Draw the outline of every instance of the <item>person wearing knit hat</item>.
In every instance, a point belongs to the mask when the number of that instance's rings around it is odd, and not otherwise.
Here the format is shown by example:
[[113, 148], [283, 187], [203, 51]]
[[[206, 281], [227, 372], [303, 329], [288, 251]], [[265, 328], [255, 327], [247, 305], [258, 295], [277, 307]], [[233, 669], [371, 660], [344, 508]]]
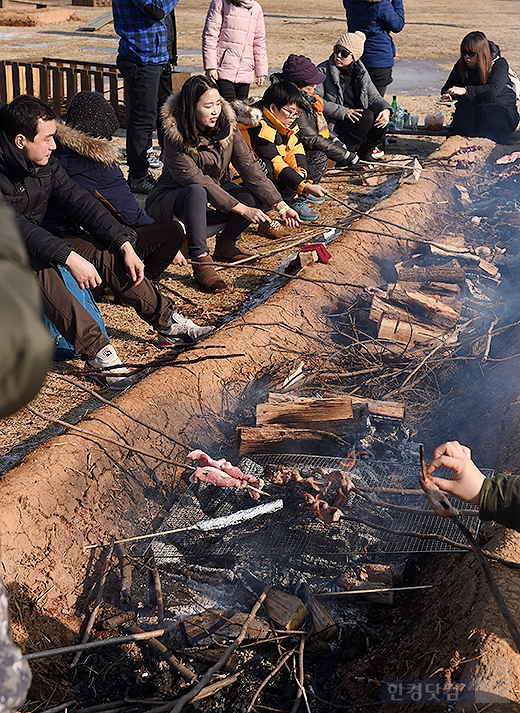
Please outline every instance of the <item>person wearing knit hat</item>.
[[283, 66], [281, 75], [277, 74], [271, 76], [271, 82], [276, 81], [280, 78], [287, 81], [291, 81], [300, 91], [301, 96], [300, 107], [301, 113], [294, 123], [298, 126], [298, 136], [305, 150], [307, 161], [309, 179], [316, 184], [323, 178], [328, 167], [328, 160], [335, 162], [337, 167], [345, 167], [357, 163], [358, 159], [357, 155], [349, 150], [328, 127], [323, 111], [323, 99], [316, 94], [316, 85], [323, 83], [325, 76], [307, 56], [291, 54], [286, 60]]
[[349, 32], [362, 31], [366, 37], [363, 53], [360, 58], [368, 72], [374, 85], [380, 94], [384, 96], [387, 86], [392, 83], [392, 72], [396, 50], [391, 34], [400, 32], [405, 27], [405, 14], [403, 0], [343, 0]]
[[[158, 224], [140, 208], [119, 166], [121, 152], [111, 139], [119, 127], [119, 121], [112, 106], [100, 92], [82, 91], [73, 97], [66, 112], [65, 123], [57, 122], [58, 157], [69, 176], [96, 198], [122, 223], [133, 228], [137, 234], [136, 251], [145, 264], [144, 274], [148, 279], [156, 281], [171, 263], [186, 265], [186, 259], [179, 251], [184, 239], [184, 232], [178, 220]], [[80, 234], [77, 226], [68, 221], [55, 208], [49, 207], [42, 224], [51, 232], [60, 237]]]
[[328, 60], [318, 65], [318, 69], [326, 74], [323, 84], [317, 86], [317, 92], [324, 101], [324, 114], [327, 119], [329, 129], [334, 132], [350, 151], [357, 152], [361, 160], [368, 161], [372, 160], [372, 153], [384, 136], [391, 113], [391, 106], [378, 92], [360, 58], [364, 52], [365, 34], [358, 31], [353, 33], [345, 33], [338, 39]]

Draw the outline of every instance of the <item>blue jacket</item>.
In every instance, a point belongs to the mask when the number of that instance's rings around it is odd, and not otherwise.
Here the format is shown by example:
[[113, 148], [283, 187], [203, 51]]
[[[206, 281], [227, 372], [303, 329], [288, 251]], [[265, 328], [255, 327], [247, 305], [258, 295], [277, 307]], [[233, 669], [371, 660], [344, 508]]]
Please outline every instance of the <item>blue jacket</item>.
[[[57, 156], [61, 164], [69, 176], [92, 195], [102, 201], [121, 223], [135, 227], [152, 224], [154, 220], [140, 208], [126, 181], [118, 164], [121, 158], [118, 147], [108, 139], [92, 137], [74, 128], [58, 123], [57, 128], [58, 151]], [[63, 214], [49, 206], [42, 225], [53, 234], [62, 237], [83, 233], [74, 222], [66, 218]]]
[[172, 11], [178, 0], [113, 0], [112, 7], [115, 32], [120, 36], [119, 53], [133, 62], [140, 66], [149, 65], [166, 65], [170, 60], [167, 41], [167, 29], [164, 17], [160, 20], [154, 20], [145, 13], [144, 8], [152, 5], [166, 16]]
[[349, 32], [362, 31], [366, 36], [364, 52], [361, 58], [364, 65], [369, 68], [379, 68], [390, 67], [394, 66], [395, 48], [390, 32], [396, 33], [401, 31], [405, 24], [405, 18], [403, 0], [342, 0], [346, 11], [348, 28]]

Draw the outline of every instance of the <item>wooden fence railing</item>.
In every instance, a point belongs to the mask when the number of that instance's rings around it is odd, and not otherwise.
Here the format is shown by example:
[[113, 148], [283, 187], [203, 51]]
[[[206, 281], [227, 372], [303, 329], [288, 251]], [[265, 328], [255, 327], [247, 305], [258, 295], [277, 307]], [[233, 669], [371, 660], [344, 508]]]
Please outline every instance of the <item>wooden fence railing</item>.
[[30, 94], [40, 98], [51, 106], [58, 116], [64, 114], [72, 97], [79, 91], [96, 91], [103, 93], [123, 122], [126, 116], [126, 102], [124, 82], [115, 64], [93, 63], [71, 61], [60, 59], [43, 58], [35, 60], [0, 60], [0, 101], [9, 102], [19, 94]]

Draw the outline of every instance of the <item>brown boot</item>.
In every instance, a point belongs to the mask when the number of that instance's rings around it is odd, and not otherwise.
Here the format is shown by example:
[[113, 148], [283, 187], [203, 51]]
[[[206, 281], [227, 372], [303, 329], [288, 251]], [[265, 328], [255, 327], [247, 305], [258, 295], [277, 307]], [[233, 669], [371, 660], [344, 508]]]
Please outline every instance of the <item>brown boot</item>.
[[215, 293], [225, 291], [228, 287], [224, 280], [221, 279], [215, 269], [211, 256], [207, 255], [196, 259], [192, 264], [194, 279], [199, 284], [203, 291], [210, 293]]
[[251, 254], [241, 251], [233, 240], [227, 240], [217, 237], [213, 259], [216, 262], [236, 262], [246, 258], [251, 257]]

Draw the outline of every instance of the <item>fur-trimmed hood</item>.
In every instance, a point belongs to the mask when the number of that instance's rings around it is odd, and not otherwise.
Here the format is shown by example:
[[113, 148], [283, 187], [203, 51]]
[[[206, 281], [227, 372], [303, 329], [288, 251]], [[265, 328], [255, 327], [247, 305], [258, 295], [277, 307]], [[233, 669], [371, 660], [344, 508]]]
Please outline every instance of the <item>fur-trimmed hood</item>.
[[73, 128], [64, 123], [58, 121], [56, 124], [56, 135], [59, 142], [63, 147], [74, 151], [83, 157], [101, 164], [105, 167], [119, 164], [122, 159], [122, 152], [115, 143], [107, 139], [93, 137], [83, 132]]
[[247, 127], [251, 127], [258, 126], [263, 116], [262, 108], [257, 104], [249, 104], [240, 100], [236, 100], [231, 104], [235, 113], [237, 122]]
[[[164, 131], [169, 140], [186, 153], [191, 154], [195, 152], [197, 147], [190, 147], [186, 145], [178, 126], [176, 115], [176, 111], [179, 93], [175, 93], [168, 98], [161, 110]], [[212, 143], [218, 143], [225, 150], [233, 141], [233, 136], [237, 129], [237, 121], [235, 113], [229, 102], [222, 98], [221, 102], [222, 106], [222, 110], [229, 123], [229, 132], [222, 139], [215, 138]], [[212, 141], [209, 137], [204, 137], [209, 141]]]

